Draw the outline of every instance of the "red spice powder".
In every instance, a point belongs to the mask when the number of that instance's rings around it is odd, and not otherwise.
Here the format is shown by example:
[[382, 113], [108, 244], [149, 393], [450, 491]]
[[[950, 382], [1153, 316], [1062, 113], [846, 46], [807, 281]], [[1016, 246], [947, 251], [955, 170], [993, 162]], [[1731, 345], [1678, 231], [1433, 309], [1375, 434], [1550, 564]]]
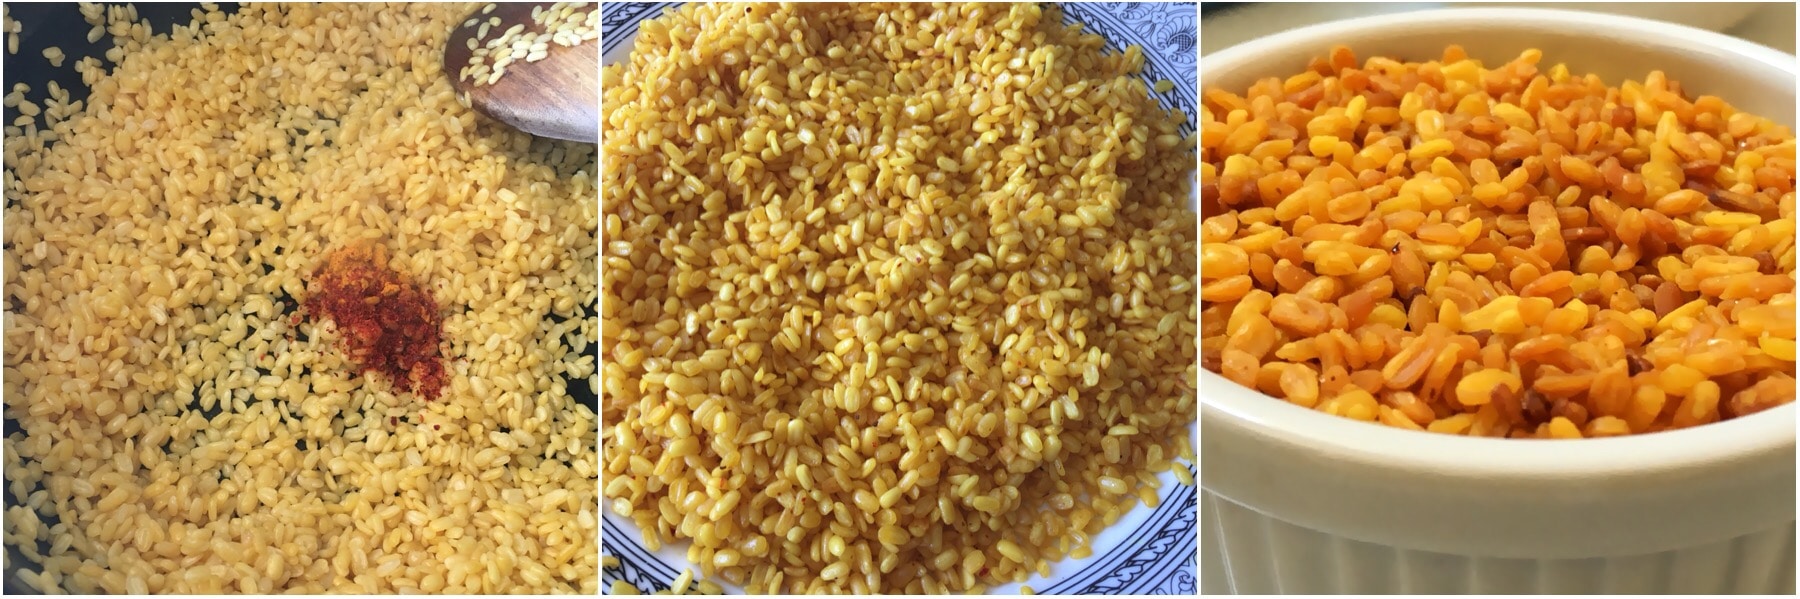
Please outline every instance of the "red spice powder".
[[366, 372], [374, 371], [386, 375], [394, 385], [431, 401], [440, 395], [446, 376], [441, 353], [442, 319], [438, 306], [429, 291], [389, 268], [386, 246], [364, 240], [339, 249], [326, 256], [324, 263], [315, 269], [303, 307], [310, 318], [334, 320], [340, 332], [344, 350]]

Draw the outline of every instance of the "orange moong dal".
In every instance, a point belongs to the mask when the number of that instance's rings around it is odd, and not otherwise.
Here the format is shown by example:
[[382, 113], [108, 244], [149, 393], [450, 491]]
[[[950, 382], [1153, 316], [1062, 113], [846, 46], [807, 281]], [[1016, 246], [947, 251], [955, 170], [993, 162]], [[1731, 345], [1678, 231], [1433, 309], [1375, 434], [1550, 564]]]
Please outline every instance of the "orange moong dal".
[[1645, 433], [1700, 425], [1768, 409], [1795, 399], [1795, 138], [1791, 129], [1707, 95], [1693, 96], [1660, 71], [1616, 86], [1559, 65], [1542, 70], [1537, 49], [1491, 69], [1453, 45], [1436, 61], [1360, 60], [1340, 46], [1291, 77], [1262, 79], [1246, 90], [1206, 89], [1202, 101], [1202, 366], [1246, 386], [1307, 408], [1402, 428], [1492, 437], [1569, 438]]

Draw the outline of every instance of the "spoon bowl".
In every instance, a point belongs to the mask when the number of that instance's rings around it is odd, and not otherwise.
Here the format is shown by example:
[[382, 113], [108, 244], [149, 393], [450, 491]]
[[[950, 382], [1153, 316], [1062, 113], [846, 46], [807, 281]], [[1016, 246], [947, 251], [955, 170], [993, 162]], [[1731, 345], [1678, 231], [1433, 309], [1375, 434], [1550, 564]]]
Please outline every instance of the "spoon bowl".
[[598, 70], [600, 55], [597, 45], [588, 42], [598, 38], [597, 11], [585, 3], [532, 2], [528, 3], [494, 3], [474, 12], [450, 33], [443, 55], [443, 67], [456, 89], [459, 100], [484, 115], [534, 135], [572, 141], [598, 143]]

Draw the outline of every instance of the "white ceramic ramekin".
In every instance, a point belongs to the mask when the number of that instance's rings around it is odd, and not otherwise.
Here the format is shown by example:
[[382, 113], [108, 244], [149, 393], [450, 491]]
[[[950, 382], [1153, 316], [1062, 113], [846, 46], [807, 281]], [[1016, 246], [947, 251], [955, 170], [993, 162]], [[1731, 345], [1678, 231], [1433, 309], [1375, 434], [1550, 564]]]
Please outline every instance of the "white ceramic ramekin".
[[[1795, 593], [1795, 408], [1792, 404], [1747, 417], [1685, 430], [1617, 438], [1564, 441], [1483, 439], [1415, 432], [1358, 422], [1296, 407], [1201, 371], [1202, 593]], [[1797, 58], [1730, 37], [1666, 23], [1591, 13], [1527, 9], [1454, 9], [1372, 17], [1294, 30], [1201, 57], [1201, 87], [1243, 90], [1260, 77], [1292, 75], [1335, 44], [1348, 44], [1362, 59], [1376, 54], [1417, 61], [1435, 59], [1452, 42], [1493, 66], [1535, 47], [1544, 51], [1544, 65], [1566, 62], [1574, 73], [1596, 72], [1613, 84], [1660, 68], [1692, 95], [1717, 94], [1738, 108], [1794, 125]]]

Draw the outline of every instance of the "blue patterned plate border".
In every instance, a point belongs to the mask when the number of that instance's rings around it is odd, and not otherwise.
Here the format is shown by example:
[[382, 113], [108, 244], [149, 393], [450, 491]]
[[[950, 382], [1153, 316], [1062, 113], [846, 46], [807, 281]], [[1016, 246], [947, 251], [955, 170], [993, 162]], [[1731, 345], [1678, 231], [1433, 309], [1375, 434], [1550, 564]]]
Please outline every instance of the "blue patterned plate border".
[[[1186, 126], [1180, 131], [1189, 135], [1198, 129], [1197, 86], [1197, 19], [1195, 3], [1110, 2], [1086, 3], [1056, 3], [1063, 9], [1064, 23], [1082, 23], [1086, 30], [1099, 34], [1106, 40], [1105, 47], [1108, 52], [1120, 52], [1126, 45], [1136, 44], [1142, 47], [1146, 57], [1144, 78], [1149, 84], [1164, 78], [1177, 84], [1171, 91], [1156, 96], [1166, 108], [1179, 108], [1186, 117]], [[603, 4], [601, 25], [603, 64], [626, 55], [636, 36], [638, 22], [661, 15], [665, 9], [681, 6], [685, 2], [624, 2]]]
[[[1159, 506], [1152, 511], [1141, 504], [1093, 539], [1094, 556], [1084, 559], [1066, 559], [1053, 565], [1051, 578], [1034, 577], [1024, 583], [1040, 594], [1196, 595], [1198, 497], [1195, 488], [1179, 484], [1172, 474], [1163, 473]], [[1164, 108], [1179, 109], [1186, 118], [1180, 132], [1191, 135], [1197, 128], [1197, 6], [1193, 3], [1059, 3], [1066, 23], [1078, 23], [1104, 38], [1107, 53], [1118, 52], [1128, 45], [1138, 44], [1147, 56], [1142, 77], [1148, 84], [1165, 78], [1177, 84], [1171, 91], [1155, 95]], [[603, 509], [602, 553], [617, 558], [619, 565], [602, 569], [602, 593], [609, 593], [613, 581], [624, 581], [646, 593], [667, 590], [684, 569], [699, 570], [685, 561], [685, 542], [650, 553], [642, 544], [641, 530], [632, 522]], [[681, 6], [682, 2], [602, 3], [601, 34], [603, 65], [627, 57], [641, 21], [661, 15], [665, 9]], [[1017, 593], [1017, 583], [989, 588], [995, 594]], [[1192, 464], [1178, 463], [1197, 478], [1197, 468]], [[1189, 441], [1197, 448], [1197, 436]]]

